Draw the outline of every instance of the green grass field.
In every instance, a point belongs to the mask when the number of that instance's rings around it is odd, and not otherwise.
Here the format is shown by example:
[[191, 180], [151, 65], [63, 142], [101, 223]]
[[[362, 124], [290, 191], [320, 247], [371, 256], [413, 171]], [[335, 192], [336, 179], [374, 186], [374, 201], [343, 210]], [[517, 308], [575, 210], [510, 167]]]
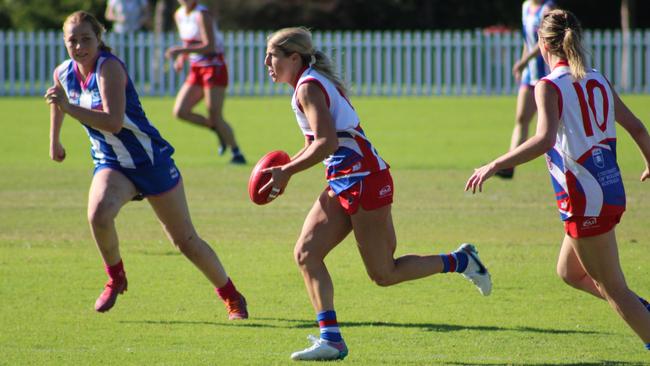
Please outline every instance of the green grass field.
[[[248, 201], [246, 184], [252, 166], [230, 166], [226, 157], [216, 157], [216, 141], [210, 133], [172, 120], [172, 99], [143, 99], [148, 116], [176, 148], [175, 159], [182, 172], [194, 223], [202, 237], [214, 247], [235, 282], [248, 298], [252, 319], [231, 323], [208, 282], [166, 239], [147, 202], [129, 203], [116, 220], [130, 288], [110, 313], [96, 314], [92, 306], [106, 279], [86, 221], [86, 200], [92, 169], [87, 137], [77, 122], [67, 117], [62, 135], [68, 158], [60, 165], [48, 159], [48, 108], [40, 98], [0, 98], [2, 112], [0, 147], [0, 365], [286, 365], [291, 352], [307, 346], [306, 335], [318, 333], [313, 312], [291, 253], [307, 209], [325, 184], [321, 166], [294, 177], [284, 196], [269, 205], [258, 207]], [[492, 273], [494, 291], [485, 299], [459, 275], [440, 275], [387, 288], [377, 287], [368, 279], [352, 239], [345, 240], [326, 260], [335, 282], [337, 310], [342, 332], [350, 348], [347, 365], [550, 365], [638, 365], [650, 360], [640, 341], [605, 303], [568, 287], [555, 275], [555, 263], [563, 234], [543, 158], [517, 169], [515, 181], [488, 180], [483, 194], [474, 196], [462, 190], [473, 169], [507, 148], [514, 111], [514, 98], [353, 98], [365, 131], [391, 166], [397, 190], [393, 213], [398, 239], [397, 254], [449, 252], [465, 241], [474, 242]], [[622, 264], [630, 287], [650, 298], [650, 183], [638, 183], [643, 161], [630, 138], [619, 127], [619, 155], [628, 194], [628, 210], [617, 230]], [[298, 150], [303, 141], [286, 97], [228, 99], [225, 110], [251, 163], [271, 149]], [[631, 96], [623, 99], [650, 124], [650, 96]]]

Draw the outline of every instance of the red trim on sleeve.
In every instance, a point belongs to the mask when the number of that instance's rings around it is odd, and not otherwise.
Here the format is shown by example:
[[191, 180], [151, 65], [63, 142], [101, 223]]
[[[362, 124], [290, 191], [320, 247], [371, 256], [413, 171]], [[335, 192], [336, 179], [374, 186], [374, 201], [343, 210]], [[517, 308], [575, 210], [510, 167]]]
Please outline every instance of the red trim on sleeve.
[[[321, 90], [325, 96], [326, 102], [328, 109], [330, 106], [330, 100], [329, 95], [326, 90], [322, 83], [317, 79], [313, 78], [309, 78], [304, 80], [296, 87], [299, 87], [307, 83], [313, 83], [317, 85]], [[300, 107], [300, 104], [298, 100], [298, 104]], [[302, 112], [302, 107], [301, 110]]]

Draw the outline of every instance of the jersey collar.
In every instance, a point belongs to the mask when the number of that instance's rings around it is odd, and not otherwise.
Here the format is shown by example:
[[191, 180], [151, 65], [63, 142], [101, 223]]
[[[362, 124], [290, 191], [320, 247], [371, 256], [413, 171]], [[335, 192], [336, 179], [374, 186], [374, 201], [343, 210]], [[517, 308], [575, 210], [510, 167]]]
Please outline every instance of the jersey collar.
[[565, 59], [561, 59], [553, 66], [553, 70], [554, 70], [559, 67], [564, 66], [569, 66], [569, 64], [567, 60]]
[[292, 83], [293, 88], [295, 89], [300, 78], [308, 68], [308, 66], [303, 66], [297, 74], [297, 75], [293, 82]]

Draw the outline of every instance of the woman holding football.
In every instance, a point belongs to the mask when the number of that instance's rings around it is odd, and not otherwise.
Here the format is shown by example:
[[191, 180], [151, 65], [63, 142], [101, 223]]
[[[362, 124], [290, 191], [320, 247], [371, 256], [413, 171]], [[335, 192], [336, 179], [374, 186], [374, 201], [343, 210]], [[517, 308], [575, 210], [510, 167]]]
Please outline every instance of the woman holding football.
[[387, 286], [444, 272], [459, 272], [474, 283], [483, 295], [489, 295], [491, 288], [490, 276], [473, 245], [464, 243], [457, 251], [444, 255], [410, 255], [394, 258], [396, 240], [391, 213], [394, 189], [388, 165], [369, 141], [359, 123], [359, 118], [349, 101], [344, 84], [334, 72], [329, 58], [322, 52], [314, 49], [310, 32], [304, 28], [285, 28], [268, 36], [265, 63], [274, 82], [286, 83], [295, 89], [291, 104], [305, 139], [305, 145], [287, 164], [265, 169], [273, 175], [268, 184], [261, 188], [260, 192], [270, 189], [270, 198], [275, 197], [285, 188], [293, 175], [324, 161], [329, 185], [317, 198], [306, 218], [294, 250], [295, 260], [301, 272], [320, 327], [320, 338], [309, 336], [313, 346], [290, 355], [293, 360], [323, 360], [342, 359], [349, 353], [339, 329], [334, 306], [334, 289], [324, 258], [349, 234], [353, 232], [368, 274], [378, 286]]
[[490, 163], [477, 169], [467, 182], [465, 190], [481, 191], [483, 183], [500, 169], [513, 167], [531, 160], [545, 153], [561, 217], [564, 222], [565, 234], [557, 265], [558, 274], [569, 285], [609, 302], [611, 306], [642, 340], [650, 351], [650, 315], [648, 303], [628, 288], [619, 261], [615, 229], [625, 209], [626, 199], [619, 167], [616, 160], [616, 120], [630, 134], [640, 149], [646, 164], [639, 178], [644, 182], [650, 175], [650, 136], [642, 122], [628, 109], [603, 75], [586, 67], [586, 59], [581, 42], [581, 28], [577, 19], [570, 11], [554, 10], [544, 16], [539, 32], [539, 50], [552, 71], [535, 86], [535, 93], [538, 110], [537, 133], [515, 149], [501, 156]]

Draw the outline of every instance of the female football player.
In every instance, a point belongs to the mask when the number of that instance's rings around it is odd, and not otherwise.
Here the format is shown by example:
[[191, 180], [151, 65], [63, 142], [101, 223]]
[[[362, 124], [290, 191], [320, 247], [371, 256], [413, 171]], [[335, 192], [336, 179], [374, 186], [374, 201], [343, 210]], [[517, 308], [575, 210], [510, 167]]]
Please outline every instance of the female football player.
[[[553, 0], [525, 0], [522, 5], [522, 28], [523, 44], [521, 58], [513, 65], [512, 72], [519, 84], [516, 108], [515, 124], [511, 139], [510, 150], [513, 150], [528, 138], [530, 123], [536, 111], [535, 99], [533, 90], [536, 83], [550, 71], [541, 56], [537, 41], [537, 31], [541, 22], [542, 16], [555, 7]], [[512, 178], [514, 174], [514, 167], [498, 171], [496, 175], [506, 179]]]
[[[183, 46], [173, 46], [167, 49], [166, 56], [173, 61], [175, 70], [180, 71], [186, 59], [190, 61], [190, 71], [183, 85], [177, 95], [173, 114], [178, 118], [197, 125], [209, 128], [215, 132], [220, 142], [219, 155], [223, 155], [229, 146], [232, 153], [231, 164], [245, 164], [246, 161], [235, 139], [233, 130], [223, 117], [223, 108], [228, 82], [228, 72], [224, 57], [224, 43], [221, 34], [217, 28], [217, 24], [210, 14], [207, 8], [202, 5], [198, 4], [198, 0], [179, 0], [180, 5], [174, 16]], [[201, 100], [205, 100], [208, 110], [207, 117], [196, 113], [192, 110]]]
[[92, 145], [91, 154], [95, 167], [89, 194], [88, 218], [93, 236], [104, 262], [109, 279], [94, 308], [101, 313], [110, 310], [116, 302], [117, 296], [127, 290], [127, 279], [119, 249], [118, 238], [114, 220], [121, 208], [130, 200], [147, 198], [168, 236], [174, 244], [211, 282], [226, 305], [230, 319], [248, 318], [245, 299], [236, 289], [226, 273], [216, 254], [206, 242], [198, 236], [191, 221], [180, 173], [171, 157], [174, 149], [159, 133], [146, 117], [133, 84], [123, 64], [102, 41], [103, 26], [90, 13], [78, 11], [68, 16], [63, 25], [64, 41], [70, 58], [59, 65], [54, 72], [55, 85], [47, 90], [45, 98], [50, 105], [50, 158], [61, 163], [65, 158], [65, 151], [60, 140], [60, 132], [65, 114], [79, 121], [86, 130]]
[[619, 261], [615, 229], [625, 209], [626, 200], [621, 175], [616, 159], [616, 120], [630, 134], [640, 149], [646, 165], [639, 178], [644, 182], [650, 175], [650, 136], [642, 122], [628, 109], [603, 75], [587, 68], [581, 40], [581, 28], [577, 19], [570, 11], [554, 10], [544, 16], [539, 32], [538, 44], [543, 58], [553, 71], [539, 82], [535, 88], [538, 117], [536, 134], [517, 148], [499, 157], [490, 163], [475, 170], [464, 188], [473, 192], [482, 190], [483, 183], [500, 169], [513, 167], [533, 159], [545, 153], [561, 217], [564, 222], [565, 234], [557, 266], [558, 274], [571, 286], [608, 301], [611, 306], [643, 341], [650, 351], [650, 314], [647, 303], [628, 288]]
[[464, 243], [454, 252], [443, 255], [406, 255], [395, 259], [396, 240], [391, 213], [394, 189], [388, 165], [380, 156], [359, 124], [359, 119], [347, 96], [346, 89], [334, 72], [329, 58], [322, 52], [314, 49], [310, 32], [304, 28], [285, 28], [274, 33], [268, 38], [265, 62], [272, 81], [287, 84], [294, 88], [291, 104], [305, 139], [305, 145], [286, 165], [265, 169], [272, 172], [272, 179], [259, 192], [271, 189], [271, 197], [277, 196], [287, 185], [293, 175], [321, 162], [325, 162], [328, 186], [317, 198], [306, 218], [294, 251], [295, 260], [301, 272], [320, 327], [320, 338], [309, 336], [313, 346], [290, 355], [293, 360], [319, 360], [342, 359], [348, 354], [348, 350], [339, 329], [335, 312], [333, 283], [323, 259], [349, 234], [353, 232], [369, 277], [380, 286], [387, 286], [443, 272], [459, 272], [474, 283], [483, 295], [489, 295], [491, 288], [490, 276], [473, 245]]

